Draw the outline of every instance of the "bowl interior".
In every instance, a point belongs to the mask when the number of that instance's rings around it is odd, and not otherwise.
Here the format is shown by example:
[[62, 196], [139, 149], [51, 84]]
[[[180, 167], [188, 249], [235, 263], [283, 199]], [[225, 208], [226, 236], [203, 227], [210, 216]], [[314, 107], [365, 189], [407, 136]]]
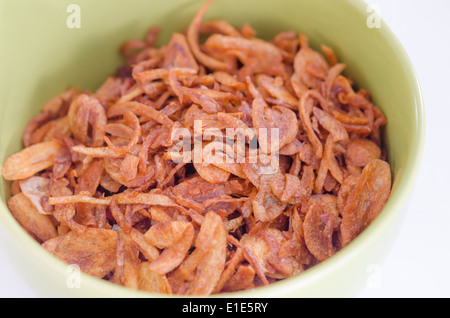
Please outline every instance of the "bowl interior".
[[[358, 85], [371, 93], [375, 104], [380, 107], [389, 120], [385, 131], [387, 148], [393, 175], [393, 189], [391, 197], [382, 214], [364, 233], [345, 249], [329, 260], [297, 277], [261, 289], [261, 295], [276, 295], [282, 289], [282, 295], [311, 295], [321, 290], [312, 286], [313, 282], [327, 278], [329, 287], [340, 283], [333, 276], [350, 260], [355, 262], [364, 249], [379, 240], [394, 216], [399, 213], [413, 181], [423, 146], [423, 113], [420, 89], [408, 58], [398, 42], [383, 21], [378, 27], [371, 24], [377, 18], [364, 2], [353, 0], [281, 0], [277, 1], [247, 0], [217, 0], [208, 12], [206, 18], [225, 19], [240, 28], [246, 22], [258, 31], [258, 36], [267, 39], [282, 31], [294, 30], [307, 35], [313, 48], [319, 49], [320, 44], [325, 44], [334, 50], [340, 62], [347, 64], [345, 73], [351, 76]], [[161, 28], [158, 44], [166, 44], [172, 33], [184, 30], [204, 0], [182, 0], [160, 1], [137, 0], [131, 1], [77, 0], [81, 21], [80, 28], [70, 28], [67, 23], [73, 13], [67, 1], [39, 0], [5, 0], [0, 3], [0, 40], [2, 49], [0, 53], [0, 164], [7, 156], [21, 148], [21, 134], [27, 122], [38, 113], [46, 101], [69, 87], [78, 87], [94, 90], [124, 62], [118, 52], [119, 46], [128, 39], [142, 39], [147, 29], [154, 24]], [[8, 182], [0, 181], [0, 219], [3, 226], [16, 243], [23, 264], [32, 254], [37, 264], [35, 271], [52, 272], [62, 276], [53, 287], [60, 288], [65, 285], [65, 266], [41, 249], [20, 227], [12, 217], [5, 203], [10, 194]], [[142, 295], [90, 277], [83, 277], [87, 290], [111, 295]], [[29, 266], [21, 264], [25, 271], [32, 271]]]

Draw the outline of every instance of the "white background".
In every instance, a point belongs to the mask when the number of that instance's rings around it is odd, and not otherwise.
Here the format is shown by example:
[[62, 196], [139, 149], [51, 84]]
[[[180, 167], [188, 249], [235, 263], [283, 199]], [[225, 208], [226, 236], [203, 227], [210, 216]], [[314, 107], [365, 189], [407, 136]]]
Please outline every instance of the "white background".
[[[412, 203], [397, 237], [386, 259], [379, 265], [379, 283], [376, 287], [367, 285], [357, 297], [446, 297], [450, 297], [450, 206], [447, 202], [450, 198], [450, 50], [450, 0], [369, 0], [368, 2], [377, 6], [382, 17], [401, 41], [413, 62], [421, 83], [425, 102], [426, 122], [426, 141], [424, 157], [412, 198]], [[4, 251], [0, 249], [0, 297], [36, 297], [6, 257]]]

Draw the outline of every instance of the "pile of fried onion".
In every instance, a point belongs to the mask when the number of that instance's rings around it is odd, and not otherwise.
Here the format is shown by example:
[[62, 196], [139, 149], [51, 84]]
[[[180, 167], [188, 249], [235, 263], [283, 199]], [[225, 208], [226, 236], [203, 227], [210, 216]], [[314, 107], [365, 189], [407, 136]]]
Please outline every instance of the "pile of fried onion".
[[[144, 40], [128, 40], [120, 49], [127, 62], [95, 92], [72, 88], [50, 100], [39, 114], [30, 121], [23, 132], [24, 149], [10, 156], [3, 165], [3, 178], [13, 181], [8, 205], [17, 220], [46, 250], [67, 263], [77, 265], [85, 273], [130, 288], [159, 293], [185, 295], [205, 295], [250, 289], [297, 275], [332, 256], [358, 236], [380, 213], [390, 194], [391, 176], [381, 138], [381, 129], [387, 122], [379, 108], [373, 104], [367, 91], [356, 87], [351, 79], [343, 74], [345, 65], [338, 62], [333, 50], [323, 45], [320, 52], [312, 50], [305, 35], [290, 31], [280, 33], [268, 42], [256, 37], [256, 32], [247, 23], [239, 30], [224, 20], [203, 21], [204, 14], [213, 1], [209, 1], [197, 13], [185, 33], [174, 33], [167, 46], [155, 46], [159, 28], [151, 27]], [[194, 121], [201, 121], [200, 131], [254, 128], [255, 134], [246, 139], [247, 144], [254, 138], [261, 142], [258, 128], [278, 128], [277, 168], [268, 173], [267, 164], [259, 160], [229, 161], [215, 164], [191, 161], [178, 161], [173, 157], [174, 131], [183, 127], [194, 135]], [[203, 137], [201, 143], [205, 151], [210, 143], [227, 142]]]

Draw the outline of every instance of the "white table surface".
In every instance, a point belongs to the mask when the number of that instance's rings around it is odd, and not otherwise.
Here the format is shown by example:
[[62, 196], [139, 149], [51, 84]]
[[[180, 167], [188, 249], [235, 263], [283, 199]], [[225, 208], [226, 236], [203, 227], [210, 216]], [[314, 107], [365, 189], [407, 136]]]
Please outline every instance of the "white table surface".
[[[381, 15], [402, 43], [410, 56], [420, 80], [425, 101], [427, 130], [425, 151], [422, 164], [412, 198], [411, 205], [399, 233], [388, 255], [379, 265], [378, 284], [369, 284], [356, 296], [364, 297], [450, 297], [450, 207], [446, 202], [450, 197], [450, 143], [448, 139], [450, 124], [450, 0], [370, 0], [369, 3], [377, 6]], [[8, 260], [4, 252], [0, 247], [0, 297], [19, 297], [28, 298], [35, 297], [34, 293]]]

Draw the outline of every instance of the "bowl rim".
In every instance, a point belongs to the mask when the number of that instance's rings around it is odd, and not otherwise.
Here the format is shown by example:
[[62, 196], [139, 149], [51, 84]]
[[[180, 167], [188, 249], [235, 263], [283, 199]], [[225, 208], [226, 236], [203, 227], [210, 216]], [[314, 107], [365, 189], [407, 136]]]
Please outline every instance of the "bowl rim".
[[[346, 247], [327, 260], [318, 264], [299, 275], [264, 286], [249, 290], [217, 294], [206, 296], [211, 298], [224, 297], [268, 297], [277, 297], [279, 290], [283, 289], [283, 295], [288, 295], [309, 285], [328, 272], [333, 271], [334, 266], [346, 263], [359, 254], [363, 250], [371, 245], [400, 212], [415, 183], [423, 155], [425, 143], [425, 112], [422, 92], [418, 77], [411, 60], [402, 44], [385, 22], [381, 19], [382, 26], [378, 30], [386, 41], [396, 52], [402, 67], [409, 80], [408, 84], [415, 101], [415, 112], [416, 127], [413, 152], [404, 167], [402, 177], [398, 182], [396, 191], [391, 195], [381, 214], [374, 220], [370, 226], [366, 229]], [[54, 275], [67, 275], [67, 264], [49, 253], [24, 230], [9, 211], [6, 203], [1, 198], [0, 209], [4, 210], [0, 214], [1, 226], [22, 248], [28, 252], [28, 258], [40, 263], [44, 266], [51, 269]], [[82, 289], [87, 289], [98, 292], [99, 297], [106, 295], [117, 297], [189, 298], [193, 296], [169, 295], [135, 290], [81, 273]], [[368, 4], [365, 0], [344, 0], [350, 5], [357, 9], [361, 14], [365, 14]], [[390, 213], [384, 213], [387, 209]]]

